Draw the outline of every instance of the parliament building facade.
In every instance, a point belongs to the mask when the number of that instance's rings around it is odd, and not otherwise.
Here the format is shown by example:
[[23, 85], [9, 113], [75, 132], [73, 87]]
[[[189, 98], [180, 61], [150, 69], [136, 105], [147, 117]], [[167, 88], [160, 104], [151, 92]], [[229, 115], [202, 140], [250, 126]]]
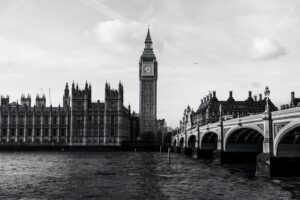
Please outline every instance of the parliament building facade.
[[1, 144], [40, 145], [107, 145], [120, 146], [123, 142], [133, 141], [138, 137], [139, 121], [138, 115], [131, 111], [130, 106], [126, 107], [123, 104], [123, 85], [119, 83], [118, 89], [113, 89], [106, 82], [105, 89], [105, 98], [104, 102], [92, 102], [91, 98], [92, 94], [91, 85], [86, 84], [84, 89], [79, 89], [79, 87], [73, 83], [71, 88], [66, 84], [63, 97], [63, 105], [56, 107], [46, 107], [46, 99], [44, 95], [42, 96], [37, 95], [35, 101], [35, 106], [31, 104], [32, 100], [30, 96], [26, 96], [22, 95], [20, 104], [16, 102], [9, 103], [9, 96], [1, 97], [0, 116], [0, 138]]

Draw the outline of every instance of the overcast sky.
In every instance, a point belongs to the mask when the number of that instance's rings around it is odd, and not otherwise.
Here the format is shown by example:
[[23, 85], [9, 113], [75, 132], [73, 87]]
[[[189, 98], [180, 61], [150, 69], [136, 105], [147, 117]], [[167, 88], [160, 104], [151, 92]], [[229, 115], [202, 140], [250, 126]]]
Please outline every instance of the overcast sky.
[[198, 108], [201, 98], [213, 90], [217, 90], [217, 97], [221, 100], [228, 99], [228, 90], [233, 90], [233, 95], [236, 100], [247, 99], [248, 91], [252, 90], [254, 94], [263, 93], [266, 84], [270, 87], [272, 100], [278, 106], [290, 102], [290, 92], [295, 91], [300, 98], [300, 0], [201, 0], [125, 0], [0, 0], [0, 94], [10, 94], [11, 102], [19, 99], [22, 93], [30, 93], [34, 99], [37, 93], [45, 93], [49, 104], [49, 88], [51, 88], [52, 105], [61, 103], [65, 83], [75, 81], [83, 87], [86, 80], [91, 81], [93, 92], [92, 99], [104, 101], [104, 86], [106, 81], [116, 88], [119, 80], [123, 81], [125, 93], [125, 105], [131, 104], [132, 108], [138, 112], [139, 94], [138, 61], [144, 46], [144, 41], [149, 23], [155, 52], [158, 60], [159, 75], [158, 82], [158, 118], [166, 118], [168, 125], [173, 127], [177, 126], [185, 107], [189, 104], [194, 110]]

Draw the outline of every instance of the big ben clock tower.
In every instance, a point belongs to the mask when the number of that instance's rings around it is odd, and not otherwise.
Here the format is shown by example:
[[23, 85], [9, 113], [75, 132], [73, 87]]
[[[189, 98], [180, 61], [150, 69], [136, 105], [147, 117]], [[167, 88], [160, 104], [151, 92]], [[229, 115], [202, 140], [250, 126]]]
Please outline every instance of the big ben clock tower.
[[140, 135], [142, 142], [149, 143], [154, 143], [157, 130], [157, 123], [156, 125], [157, 117], [157, 63], [155, 55], [153, 51], [152, 43], [149, 28], [147, 34], [145, 41], [145, 45], [144, 50], [140, 58], [139, 64], [140, 92], [140, 97], [139, 95], [140, 101], [139, 109], [140, 115]]

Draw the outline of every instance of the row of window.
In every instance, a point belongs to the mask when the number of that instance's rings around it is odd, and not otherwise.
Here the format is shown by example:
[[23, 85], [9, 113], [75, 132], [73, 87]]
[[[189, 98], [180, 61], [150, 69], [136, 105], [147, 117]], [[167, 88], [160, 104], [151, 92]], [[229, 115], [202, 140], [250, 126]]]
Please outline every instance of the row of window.
[[4, 143], [27, 143], [42, 144], [60, 144], [65, 143], [68, 141], [64, 139], [59, 140], [55, 139], [51, 140], [51, 141], [46, 139], [42, 141], [38, 139], [32, 140], [33, 139], [28, 139], [25, 141], [24, 142], [21, 138], [20, 140], [11, 139], [8, 141], [4, 138], [2, 138], [1, 142]]
[[[12, 128], [13, 129], [9, 129], [9, 133], [8, 133], [8, 129], [4, 128], [1, 131], [2, 136], [8, 136], [8, 134], [11, 136], [16, 136], [16, 129]], [[57, 129], [53, 128], [52, 131], [52, 136], [57, 136], [59, 131], [60, 136], [66, 136], [66, 129]], [[33, 134], [33, 129], [30, 128], [28, 128], [27, 130], [26, 128], [26, 132], [27, 136], [32, 136]], [[35, 136], [40, 136], [42, 134], [40, 129], [36, 128], [38, 129], [34, 129], [36, 131], [34, 132]], [[25, 130], [24, 129], [19, 129], [18, 132], [19, 136], [24, 136], [25, 132]], [[45, 137], [49, 136], [49, 129], [43, 129], [43, 134]]]
[[[98, 144], [98, 141], [99, 140], [87, 140], [86, 143], [89, 144]], [[73, 141], [75, 142], [73, 143], [83, 143], [83, 140], [82, 139], [78, 140], [77, 139]], [[115, 143], [115, 140], [110, 140], [107, 142], [111, 143]], [[99, 142], [101, 144], [103, 144], [105, 142], [101, 139]]]
[[[42, 144], [58, 144], [65, 143], [69, 142], [65, 139], [60, 139], [62, 140], [57, 139], [49, 140], [45, 139], [42, 141], [39, 139], [37, 139], [33, 140], [28, 138], [26, 141], [21, 140], [23, 139], [17, 140], [11, 138], [8, 142], [6, 138], [2, 138], [1, 142], [4, 143], [27, 143]], [[98, 141], [99, 140], [87, 140], [86, 143], [89, 144], [98, 144]], [[83, 143], [83, 139], [77, 140], [78, 139], [74, 140], [74, 143]], [[114, 139], [110, 139], [106, 142], [111, 143], [116, 143], [116, 140]], [[101, 139], [99, 142], [101, 144], [105, 142]]]
[[[94, 125], [98, 124], [98, 120], [96, 119], [92, 120], [94, 121], [90, 120], [87, 122], [90, 124], [94, 124]], [[84, 119], [77, 119], [76, 122], [78, 124], [84, 124]], [[103, 118], [102, 120], [100, 120], [99, 124], [103, 124], [104, 122]]]
[[[51, 123], [54, 124], [60, 123], [61, 124], [65, 124], [66, 122], [66, 116], [62, 116], [59, 118], [55, 117], [57, 116], [52, 116]], [[33, 123], [33, 118], [32, 116], [26, 118], [26, 123], [25, 121], [25, 117], [23, 116], [19, 116], [18, 121], [20, 124], [29, 123]], [[8, 116], [1, 116], [1, 119], [0, 124], [2, 121], [2, 124], [8, 124]], [[34, 121], [36, 124], [40, 124], [42, 120], [41, 117], [42, 116], [35, 116], [35, 120]], [[46, 116], [44, 116], [43, 119], [44, 124], [49, 124], [50, 122], [50, 117]], [[10, 123], [15, 124], [16, 122], [16, 116], [14, 115], [13, 114], [10, 118]], [[58, 121], [59, 119], [59, 123]]]

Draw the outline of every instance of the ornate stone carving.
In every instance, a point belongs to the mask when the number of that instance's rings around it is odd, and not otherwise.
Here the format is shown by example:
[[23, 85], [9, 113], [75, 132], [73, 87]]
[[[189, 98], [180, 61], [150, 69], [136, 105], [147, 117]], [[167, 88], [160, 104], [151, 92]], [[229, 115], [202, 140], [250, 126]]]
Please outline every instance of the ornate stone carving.
[[264, 126], [265, 125], [261, 124], [256, 125], [262, 130], [264, 131]]
[[230, 128], [225, 128], [223, 133], [226, 134]]
[[277, 133], [285, 126], [289, 123], [291, 122], [282, 122], [280, 123], [275, 123], [274, 126], [274, 137], [276, 137]]

